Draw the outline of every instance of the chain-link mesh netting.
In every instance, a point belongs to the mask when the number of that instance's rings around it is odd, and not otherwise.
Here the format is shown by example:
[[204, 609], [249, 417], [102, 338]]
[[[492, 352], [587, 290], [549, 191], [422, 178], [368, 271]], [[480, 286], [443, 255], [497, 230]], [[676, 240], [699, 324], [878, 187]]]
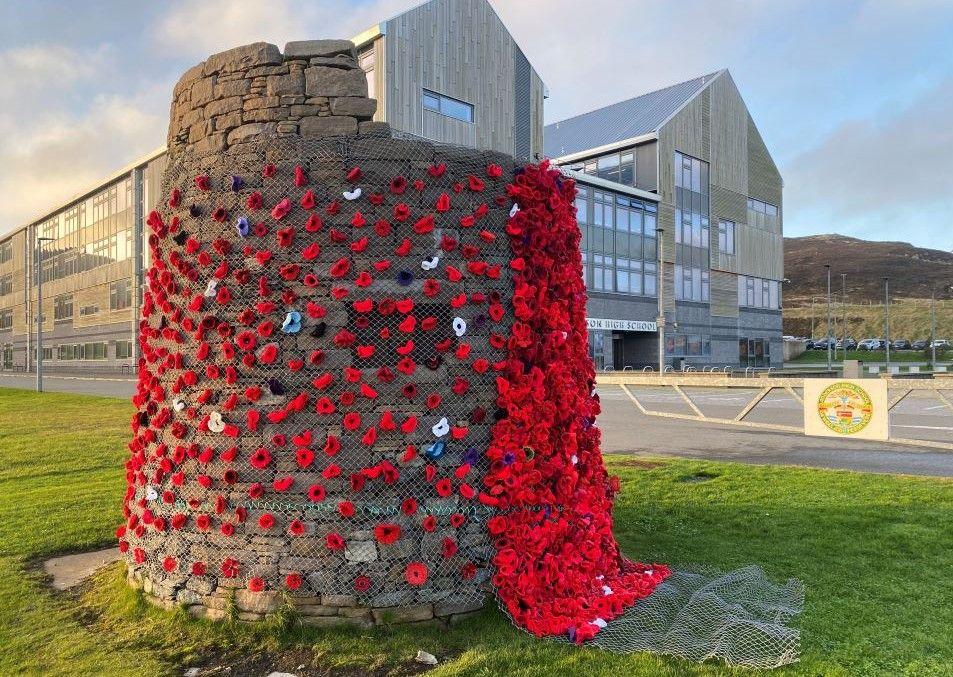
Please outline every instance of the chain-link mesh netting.
[[724, 574], [704, 567], [677, 569], [646, 598], [637, 602], [621, 616], [609, 622], [588, 644], [616, 653], [646, 651], [698, 661], [715, 658], [730, 664], [761, 668], [775, 668], [799, 660], [800, 632], [787, 624], [791, 618], [802, 611], [804, 600], [804, 588], [800, 581], [791, 579], [781, 586], [772, 583], [760, 566], [749, 566]]
[[[127, 520], [119, 535], [133, 575], [149, 580], [152, 594], [164, 600], [200, 605], [229, 587], [284, 589], [310, 603], [313, 614], [329, 614], [341, 607], [387, 607], [441, 603], [445, 614], [479, 606], [488, 589], [493, 551], [485, 523], [496, 512], [478, 499], [496, 418], [496, 365], [506, 357], [513, 296], [512, 253], [505, 231], [512, 201], [502, 196], [515, 167], [509, 157], [404, 137], [366, 136], [313, 141], [286, 137], [241, 144], [215, 156], [175, 155], [165, 173], [159, 218], [151, 217], [151, 264], [143, 309], [141, 373], [128, 473]], [[801, 606], [804, 591], [794, 582], [775, 588], [755, 566], [725, 575], [677, 570], [663, 584], [597, 633], [592, 643], [611, 651], [652, 651], [699, 660], [715, 656], [736, 664], [769, 667], [796, 660], [798, 634], [784, 624]]]
[[204, 593], [261, 579], [267, 589], [286, 587], [287, 576], [301, 576], [298, 595], [358, 596], [360, 605], [388, 606], [445, 600], [483, 600], [491, 552], [484, 524], [491, 511], [476, 499], [495, 413], [494, 364], [505, 357], [506, 311], [512, 288], [505, 228], [510, 202], [500, 198], [514, 162], [505, 155], [444, 146], [416, 139], [367, 136], [316, 141], [280, 138], [231, 148], [223, 154], [198, 159], [185, 152], [172, 158], [163, 180], [163, 201], [175, 194], [174, 207], [158, 207], [166, 237], [152, 236], [142, 348], [148, 363], [140, 382], [140, 424], [152, 423], [157, 436], [134, 451], [126, 539], [131, 567], [147, 570], [157, 596], [183, 598], [182, 589]]

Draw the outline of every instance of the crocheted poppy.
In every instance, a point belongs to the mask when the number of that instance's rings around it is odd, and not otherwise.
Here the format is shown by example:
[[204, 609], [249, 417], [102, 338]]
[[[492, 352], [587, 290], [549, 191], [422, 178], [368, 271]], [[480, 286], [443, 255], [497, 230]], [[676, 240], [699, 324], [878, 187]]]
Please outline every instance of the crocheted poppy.
[[383, 545], [389, 545], [394, 543], [401, 537], [401, 530], [399, 525], [391, 523], [385, 523], [376, 526], [374, 529], [374, 535], [376, 540]]
[[285, 587], [289, 590], [297, 590], [302, 586], [303, 580], [300, 574], [296, 573], [289, 573], [285, 578]]
[[372, 581], [367, 575], [362, 575], [355, 578], [353, 584], [355, 591], [360, 592], [367, 592], [372, 586]]
[[422, 562], [411, 562], [406, 566], [405, 573], [405, 579], [410, 585], [418, 587], [424, 585], [427, 581], [429, 572], [427, 566]]

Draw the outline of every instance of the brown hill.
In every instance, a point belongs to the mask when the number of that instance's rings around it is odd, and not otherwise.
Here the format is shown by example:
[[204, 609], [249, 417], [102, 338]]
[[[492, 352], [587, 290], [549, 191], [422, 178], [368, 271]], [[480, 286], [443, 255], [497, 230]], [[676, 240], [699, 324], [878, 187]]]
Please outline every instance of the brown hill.
[[953, 299], [950, 288], [953, 283], [953, 253], [917, 247], [905, 242], [877, 242], [830, 234], [784, 239], [785, 276], [791, 281], [784, 286], [784, 304], [789, 307], [809, 304], [811, 296], [826, 296], [826, 276], [824, 264], [831, 263], [832, 291], [840, 295], [842, 283], [841, 273], [847, 273], [847, 295], [850, 303], [881, 303], [884, 295], [884, 276], [890, 277], [891, 298], [929, 298], [934, 285], [937, 290], [937, 298]]

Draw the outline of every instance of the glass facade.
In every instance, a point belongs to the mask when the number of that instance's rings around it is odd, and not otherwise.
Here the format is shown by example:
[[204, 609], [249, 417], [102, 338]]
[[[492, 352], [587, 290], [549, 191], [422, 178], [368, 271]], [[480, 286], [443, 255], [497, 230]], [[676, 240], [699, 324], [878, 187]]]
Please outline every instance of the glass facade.
[[675, 247], [674, 292], [676, 300], [692, 301], [706, 303], [710, 301], [710, 234], [709, 211], [709, 168], [707, 163], [679, 152], [674, 153], [675, 197], [674, 237]]
[[43, 282], [50, 282], [115, 262], [131, 258], [134, 254], [133, 238], [134, 216], [132, 179], [124, 178], [109, 185], [80, 203], [60, 212], [38, 225], [37, 232], [38, 237], [52, 238], [53, 242], [43, 242], [41, 254]]
[[581, 246], [584, 279], [588, 288], [595, 291], [644, 296], [657, 295], [657, 205], [652, 201], [635, 199], [628, 196], [577, 184], [576, 212], [582, 238]]

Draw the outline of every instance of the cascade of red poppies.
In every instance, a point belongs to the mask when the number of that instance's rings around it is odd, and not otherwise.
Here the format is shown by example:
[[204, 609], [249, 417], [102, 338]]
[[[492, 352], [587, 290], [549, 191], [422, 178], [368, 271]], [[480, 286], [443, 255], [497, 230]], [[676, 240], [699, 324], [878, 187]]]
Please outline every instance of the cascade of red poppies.
[[619, 490], [618, 478], [608, 476], [600, 456], [600, 430], [594, 425], [600, 404], [594, 392], [594, 366], [588, 355], [585, 317], [586, 297], [580, 258], [580, 234], [575, 215], [575, 184], [545, 162], [518, 170], [507, 191], [518, 207], [507, 225], [513, 256], [514, 282], [513, 301], [514, 319], [508, 342], [506, 370], [497, 378], [498, 406], [507, 414], [496, 423], [487, 455], [492, 465], [484, 478], [484, 500], [501, 511], [487, 523], [496, 552], [494, 583], [500, 600], [516, 622], [538, 636], [565, 634], [578, 643], [591, 638], [610, 620], [653, 591], [671, 572], [665, 565], [635, 563], [624, 559], [612, 534], [613, 494]]

